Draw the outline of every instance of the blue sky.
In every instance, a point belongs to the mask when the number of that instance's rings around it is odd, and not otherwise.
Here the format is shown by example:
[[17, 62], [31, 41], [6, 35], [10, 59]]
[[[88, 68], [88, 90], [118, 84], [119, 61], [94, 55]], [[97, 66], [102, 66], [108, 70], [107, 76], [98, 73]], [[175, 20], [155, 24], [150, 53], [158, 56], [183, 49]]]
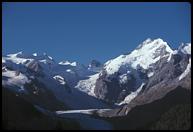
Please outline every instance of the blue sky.
[[161, 38], [169, 44], [174, 49], [178, 47], [181, 42], [191, 42], [191, 4], [182, 2], [174, 3], [168, 3], [170, 2], [162, 3], [158, 2], [152, 3], [148, 2], [144, 3], [85, 3], [31, 3], [30, 2], [24, 3], [4, 3], [2, 5], [2, 42], [3, 54], [13, 53], [21, 51], [31, 54], [35, 52], [40, 53], [45, 52], [54, 58], [56, 61], [67, 60], [77, 61], [84, 64], [88, 64], [93, 58], [103, 62], [118, 56], [121, 54], [131, 51], [147, 38], [153, 38], [151, 39]]

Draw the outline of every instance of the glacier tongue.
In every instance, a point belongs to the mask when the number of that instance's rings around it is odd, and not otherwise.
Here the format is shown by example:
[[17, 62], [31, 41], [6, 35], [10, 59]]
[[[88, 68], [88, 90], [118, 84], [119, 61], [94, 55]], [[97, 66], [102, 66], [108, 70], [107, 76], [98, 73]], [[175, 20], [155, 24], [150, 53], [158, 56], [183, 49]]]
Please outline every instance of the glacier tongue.
[[99, 75], [99, 73], [89, 76], [89, 79], [82, 80], [81, 79], [75, 87], [76, 88], [83, 92], [84, 92], [92, 96], [95, 96], [94, 91], [96, 81]]

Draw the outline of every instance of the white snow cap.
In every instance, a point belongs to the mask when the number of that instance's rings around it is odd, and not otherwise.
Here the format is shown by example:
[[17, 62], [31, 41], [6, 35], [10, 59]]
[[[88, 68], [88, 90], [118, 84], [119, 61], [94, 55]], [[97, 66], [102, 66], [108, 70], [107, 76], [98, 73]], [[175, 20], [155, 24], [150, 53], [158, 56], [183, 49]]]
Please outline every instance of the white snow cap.
[[61, 65], [66, 65], [77, 66], [79, 64], [76, 62], [64, 61], [60, 61], [62, 62], [57, 63]]
[[73, 66], [77, 66], [77, 62], [72, 62], [71, 65]]
[[152, 42], [151, 38], [147, 38], [143, 43], [143, 44], [147, 44], [151, 42]]
[[37, 53], [34, 53], [31, 55], [36, 56], [37, 56]]
[[135, 69], [137, 69], [138, 66], [142, 67], [144, 69], [148, 69], [150, 65], [158, 61], [163, 56], [160, 56], [160, 55], [164, 49], [169, 58], [169, 53], [170, 55], [173, 51], [168, 45], [168, 44], [161, 39], [159, 38], [152, 41], [152, 40], [148, 38], [147, 40], [146, 40], [141, 44], [134, 50], [128, 55], [121, 55], [114, 59], [110, 60], [105, 63], [105, 68], [108, 74], [112, 74], [116, 72], [121, 68], [119, 67], [129, 66]]
[[68, 61], [62, 61], [58, 63], [61, 65], [68, 65], [72, 64]]

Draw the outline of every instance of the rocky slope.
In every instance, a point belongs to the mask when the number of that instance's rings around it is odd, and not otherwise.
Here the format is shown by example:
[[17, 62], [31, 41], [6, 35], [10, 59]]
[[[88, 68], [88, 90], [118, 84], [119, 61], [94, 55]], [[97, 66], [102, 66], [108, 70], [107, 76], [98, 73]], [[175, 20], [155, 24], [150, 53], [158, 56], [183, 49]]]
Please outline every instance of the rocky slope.
[[[133, 92], [137, 91], [138, 88], [142, 87], [142, 85], [146, 84], [149, 78], [154, 75], [156, 71], [155, 66], [158, 70], [160, 68], [156, 67], [162, 63], [162, 64], [167, 63], [167, 62], [169, 58], [173, 51], [167, 44], [167, 43], [160, 39], [153, 40], [147, 39], [128, 55], [122, 55], [105, 63], [104, 66], [103, 70], [100, 72], [99, 77], [96, 82], [95, 89], [94, 91], [97, 98], [103, 99], [107, 101], [111, 101], [113, 103], [119, 103], [124, 100], [125, 97]], [[132, 99], [132, 96], [131, 98], [128, 102]]]
[[[191, 90], [191, 52], [180, 52], [184, 50], [181, 45], [181, 47], [180, 48], [171, 54], [170, 58], [164, 61], [161, 59], [156, 63], [154, 65], [154, 75], [150, 77], [147, 79], [145, 84], [142, 89], [135, 98], [134, 98], [128, 103], [122, 107], [120, 108], [104, 114], [106, 116], [121, 116], [126, 115], [134, 108], [138, 106], [150, 103], [155, 101], [164, 97], [170, 92], [174, 90], [178, 87], [182, 87], [186, 89], [190, 92]], [[192, 48], [190, 47], [189, 46], [188, 50]], [[185, 47], [188, 45], [184, 46]]]

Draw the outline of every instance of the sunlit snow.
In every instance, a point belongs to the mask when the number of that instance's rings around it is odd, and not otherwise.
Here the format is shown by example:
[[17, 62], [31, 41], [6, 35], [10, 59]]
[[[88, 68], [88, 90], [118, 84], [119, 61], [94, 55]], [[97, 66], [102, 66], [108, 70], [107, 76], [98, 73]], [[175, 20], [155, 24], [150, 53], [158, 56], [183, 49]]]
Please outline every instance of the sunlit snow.
[[148, 40], [148, 41], [146, 40], [142, 45], [138, 46], [140, 48], [138, 48], [133, 51], [128, 55], [120, 55], [120, 56], [116, 58], [106, 62], [105, 64], [105, 68], [108, 74], [113, 74], [119, 70], [119, 69], [125, 65], [126, 66], [129, 64], [132, 68], [137, 69], [138, 66], [140, 66], [144, 69], [148, 69], [151, 64], [155, 63], [159, 60], [161, 56], [160, 56], [159, 52], [161, 52], [161, 49], [165, 48], [166, 52], [169, 54], [173, 52], [171, 48], [168, 46], [166, 42], [165, 42], [161, 39], [157, 39], [152, 41]]

